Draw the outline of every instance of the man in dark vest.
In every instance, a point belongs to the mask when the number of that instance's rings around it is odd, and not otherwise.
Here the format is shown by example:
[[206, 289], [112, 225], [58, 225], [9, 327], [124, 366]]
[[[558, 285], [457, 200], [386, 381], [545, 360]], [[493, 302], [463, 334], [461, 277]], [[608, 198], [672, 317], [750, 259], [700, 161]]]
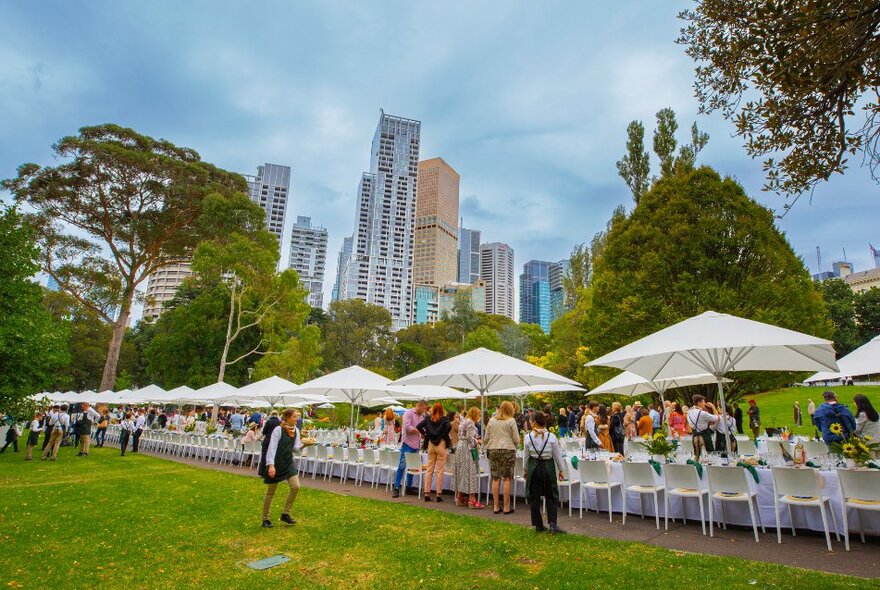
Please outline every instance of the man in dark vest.
[[269, 517], [273, 498], [279, 483], [286, 482], [290, 488], [280, 520], [291, 525], [297, 522], [290, 517], [290, 511], [294, 502], [300, 486], [294, 452], [298, 453], [302, 446], [300, 434], [296, 426], [298, 414], [294, 409], [288, 409], [283, 412], [280, 425], [272, 430], [268, 438], [268, 445], [259, 469], [260, 474], [267, 485], [267, 489], [264, 497], [262, 515], [262, 526], [270, 529], [273, 525]]
[[91, 407], [89, 403], [83, 403], [81, 406], [81, 414], [79, 419], [76, 424], [79, 446], [79, 452], [77, 456], [88, 456], [92, 426], [95, 423], [99, 422], [101, 418], [100, 414]]

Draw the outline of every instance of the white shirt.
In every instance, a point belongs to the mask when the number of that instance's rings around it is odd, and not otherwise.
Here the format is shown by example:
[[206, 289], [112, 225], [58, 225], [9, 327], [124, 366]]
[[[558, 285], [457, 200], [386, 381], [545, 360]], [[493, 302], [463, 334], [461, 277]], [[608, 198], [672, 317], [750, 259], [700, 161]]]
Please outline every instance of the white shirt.
[[735, 419], [729, 415], [725, 421], [720, 420], [720, 416], [719, 418], [713, 426], [716, 431], [723, 434], [726, 432], [729, 434], [736, 434], [736, 426]]
[[586, 432], [597, 446], [601, 446], [601, 442], [597, 435], [596, 430], [596, 425], [594, 416], [590, 412], [586, 412], [584, 419], [584, 428]]
[[31, 422], [30, 427], [30, 431], [33, 432], [41, 432], [43, 429], [41, 425], [40, 421], [35, 419]]
[[97, 423], [101, 420], [101, 416], [94, 408], [90, 407], [85, 413], [85, 417], [93, 423]]
[[67, 413], [63, 412], [59, 412], [55, 414], [53, 419], [50, 419], [50, 424], [53, 428], [57, 427], [65, 431], [69, 428], [70, 422], [70, 417]]
[[689, 410], [687, 415], [688, 421], [694, 431], [699, 431], [701, 432], [707, 430], [710, 426], [715, 424], [719, 421], [719, 417], [705, 410], [698, 408], [693, 408]]
[[134, 430], [134, 424], [133, 420], [128, 419], [124, 419], [120, 422], [120, 426], [122, 430], [130, 431]]
[[[271, 433], [266, 455], [266, 466], [273, 466], [279, 443], [283, 427], [279, 425]], [[294, 452], [300, 451], [302, 447], [301, 437], [299, 435], [299, 430], [295, 428], [295, 433]]]
[[[534, 430], [525, 436], [524, 445], [524, 458], [527, 462], [528, 458], [537, 458], [548, 459], [552, 458], [556, 464], [557, 472], [567, 473], [562, 459], [561, 453], [557, 439], [554, 434], [543, 430], [539, 435]], [[543, 447], [543, 452], [539, 454]]]
[[134, 422], [135, 424], [135, 430], [142, 430], [145, 428], [146, 422], [146, 417], [142, 414], [138, 416]]

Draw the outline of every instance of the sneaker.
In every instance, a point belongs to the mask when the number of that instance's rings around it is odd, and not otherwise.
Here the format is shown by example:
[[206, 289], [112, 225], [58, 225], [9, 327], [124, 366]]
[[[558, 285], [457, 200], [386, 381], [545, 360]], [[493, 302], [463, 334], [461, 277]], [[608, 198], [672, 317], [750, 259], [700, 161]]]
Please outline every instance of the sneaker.
[[545, 527], [541, 526], [542, 527], [535, 527], [535, 531], [538, 533], [545, 532], [547, 529]]
[[264, 519], [262, 523], [262, 527], [265, 528], [273, 528], [273, 525], [270, 519]]
[[550, 527], [550, 532], [553, 534], [566, 534], [566, 532], [565, 531], [558, 528], [557, 524], [551, 522]]
[[291, 518], [289, 514], [282, 514], [280, 518], [280, 521], [286, 523], [290, 525], [292, 525], [297, 524], [295, 520]]
[[392, 498], [399, 498], [400, 496], [400, 488], [398, 487], [394, 487], [393, 489]]

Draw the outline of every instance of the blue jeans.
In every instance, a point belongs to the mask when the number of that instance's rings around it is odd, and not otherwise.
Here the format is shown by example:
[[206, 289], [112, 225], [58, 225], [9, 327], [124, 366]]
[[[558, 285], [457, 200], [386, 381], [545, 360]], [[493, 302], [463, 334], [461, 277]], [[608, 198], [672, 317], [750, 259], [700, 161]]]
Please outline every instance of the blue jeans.
[[96, 445], [103, 446], [105, 441], [106, 433], [106, 429], [97, 429], [95, 439]]
[[562, 437], [567, 436], [569, 432], [569, 428], [566, 426], [562, 426], [560, 427], [559, 428], [559, 433], [560, 437]]
[[[396, 474], [394, 484], [394, 488], [399, 488], [406, 468], [406, 460], [405, 453], [415, 453], [419, 451], [417, 448], [413, 448], [405, 444], [401, 444], [401, 451], [400, 460]], [[408, 473], [406, 483], [407, 487], [411, 487], [413, 482], [413, 475]]]

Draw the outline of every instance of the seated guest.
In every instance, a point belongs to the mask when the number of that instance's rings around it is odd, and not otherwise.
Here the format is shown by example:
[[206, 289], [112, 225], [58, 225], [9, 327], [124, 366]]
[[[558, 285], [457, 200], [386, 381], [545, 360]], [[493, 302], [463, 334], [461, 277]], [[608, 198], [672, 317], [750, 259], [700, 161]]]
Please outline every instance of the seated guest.
[[[844, 405], [838, 403], [836, 394], [829, 389], [823, 393], [824, 402], [815, 410], [814, 419], [816, 427], [821, 431], [823, 440], [829, 445], [836, 442], [842, 442], [856, 431], [856, 421], [849, 409]], [[835, 424], [840, 424], [840, 433], [835, 433], [831, 427]]]

